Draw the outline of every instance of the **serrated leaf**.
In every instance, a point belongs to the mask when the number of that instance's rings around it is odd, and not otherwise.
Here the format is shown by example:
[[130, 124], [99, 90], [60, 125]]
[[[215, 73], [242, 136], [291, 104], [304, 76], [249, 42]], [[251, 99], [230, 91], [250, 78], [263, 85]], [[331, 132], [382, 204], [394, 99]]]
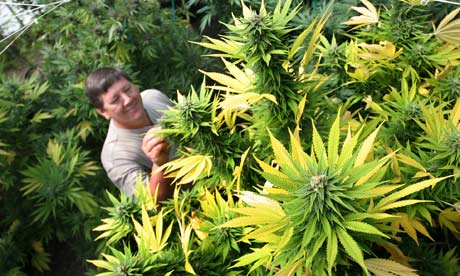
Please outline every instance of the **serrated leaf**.
[[398, 51], [396, 51], [396, 47], [392, 42], [388, 41], [384, 41], [378, 44], [374, 44], [360, 43], [358, 46], [362, 48], [366, 52], [362, 52], [358, 54], [359, 57], [367, 61], [386, 60], [394, 59], [399, 56], [402, 52], [402, 48]]
[[439, 215], [439, 223], [442, 228], [446, 228], [450, 230], [451, 232], [456, 234], [460, 234], [460, 212], [457, 210], [451, 207], [450, 207], [441, 211]]
[[305, 261], [304, 258], [299, 258], [299, 260], [295, 262], [295, 263], [284, 268], [278, 271], [274, 276], [288, 276], [295, 275], [295, 273], [300, 266], [301, 268], [302, 263]]
[[313, 150], [318, 161], [318, 165], [322, 168], [326, 167], [327, 162], [327, 158], [328, 158], [325, 146], [321, 137], [315, 126], [313, 124]]
[[35, 113], [33, 117], [30, 121], [30, 122], [35, 123], [41, 122], [43, 120], [53, 118], [53, 115], [48, 112], [45, 112], [39, 111]]
[[223, 85], [231, 88], [235, 91], [241, 93], [246, 92], [248, 88], [250, 88], [247, 83], [241, 82], [241, 81], [230, 76], [222, 73], [211, 72], [207, 72], [200, 70], [199, 71], [207, 76], [213, 80]]
[[[245, 237], [241, 240], [248, 240], [252, 239], [261, 240], [265, 240], [265, 236], [274, 234], [275, 233], [283, 229], [286, 225], [285, 223], [281, 223], [277, 224], [278, 223], [273, 223], [265, 226], [260, 226], [256, 229], [252, 231], [248, 234], [244, 236]], [[279, 236], [277, 236], [277, 240], [279, 240]]]
[[[303, 183], [296, 182], [289, 178], [285, 177], [279, 177], [278, 175], [274, 175], [269, 173], [261, 172], [260, 174], [269, 182], [277, 187], [277, 190], [282, 193], [288, 193], [296, 190]], [[267, 190], [267, 187], [264, 187], [265, 190]]]
[[100, 260], [86, 260], [90, 263], [96, 266], [97, 267], [112, 271], [114, 269], [110, 263], [106, 261]]
[[392, 260], [376, 258], [368, 259], [364, 261], [370, 272], [374, 273], [377, 276], [417, 276], [416, 270], [403, 265]]
[[300, 127], [300, 121], [301, 121], [305, 106], [306, 102], [307, 95], [306, 93], [299, 102], [297, 106], [296, 115], [296, 129], [295, 133], [296, 137], [298, 136], [298, 132]]
[[393, 222], [392, 221], [392, 226], [396, 228], [402, 227], [407, 234], [418, 244], [417, 232], [434, 241], [432, 237], [429, 234], [426, 228], [419, 222], [418, 218], [414, 216], [410, 216], [406, 213], [396, 213], [399, 217], [399, 219]]
[[326, 253], [327, 257], [328, 273], [330, 275], [332, 275], [332, 268], [334, 267], [338, 251], [338, 242], [336, 233], [332, 233], [330, 237], [328, 237], [327, 242]]
[[437, 183], [447, 178], [452, 177], [450, 176], [440, 178], [430, 179], [413, 184], [412, 184], [407, 187], [384, 198], [378, 202], [374, 209], [377, 210], [384, 210], [389, 209], [387, 205], [392, 203], [401, 198], [409, 195], [424, 189], [428, 187], [433, 186]]
[[387, 204], [384, 206], [376, 208], [372, 211], [385, 211], [391, 209], [399, 208], [412, 205], [415, 204], [421, 203], [432, 202], [432, 200], [421, 200], [413, 199], [409, 199], [407, 200], [398, 201], [391, 203]]
[[386, 156], [380, 160], [379, 161], [373, 168], [364, 175], [357, 180], [355, 184], [357, 186], [361, 185], [365, 183], [374, 176], [381, 172], [383, 166], [386, 165], [389, 160], [393, 154]]
[[404, 163], [420, 170], [424, 172], [426, 172], [426, 171], [425, 167], [418, 162], [412, 158], [406, 155], [402, 154], [397, 154], [397, 157], [400, 162]]
[[[117, 257], [110, 255], [102, 253], [101, 254], [108, 262], [116, 264], [121, 262], [120, 261]], [[114, 251], [114, 255], [116, 255], [117, 252], [120, 253], [122, 252]]]
[[337, 164], [337, 166], [341, 167], [342, 166], [347, 162], [353, 158], [352, 154], [355, 147], [358, 141], [359, 135], [360, 134], [362, 129], [354, 136], [352, 138], [351, 134], [350, 125], [348, 128], [347, 136], [342, 146]]
[[[302, 58], [301, 63], [299, 67], [299, 71], [300, 73], [304, 73], [306, 67], [312, 62], [312, 58], [315, 53], [316, 48], [317, 50], [318, 41], [320, 38], [325, 25], [327, 23], [328, 19], [331, 14], [331, 12], [327, 11], [324, 15], [319, 21], [309, 39], [308, 47], [307, 48]], [[316, 65], [316, 69], [318, 67], [319, 61]]]
[[296, 39], [292, 44], [292, 45], [288, 52], [288, 59], [291, 60], [294, 56], [301, 48], [303, 44], [304, 41], [311, 31], [316, 23], [316, 18], [313, 19], [313, 20], [307, 27]]
[[271, 259], [272, 251], [274, 251], [266, 246], [263, 246], [265, 247], [252, 249], [253, 251], [254, 252], [250, 253], [244, 255], [237, 259], [239, 261], [234, 265], [231, 267], [240, 267], [248, 265], [262, 259], [263, 260], [269, 260]]
[[340, 116], [339, 118], [340, 111], [339, 111], [337, 116], [329, 131], [328, 146], [328, 153], [329, 163], [334, 169], [338, 159], [338, 153], [340, 134]]
[[347, 221], [343, 222], [344, 227], [352, 231], [365, 233], [370, 234], [378, 235], [386, 238], [390, 238], [388, 236], [379, 230], [375, 227], [367, 223], [358, 221]]
[[364, 263], [364, 260], [362, 251], [355, 240], [344, 230], [340, 228], [336, 228], [336, 232], [340, 242], [342, 245], [346, 253], [356, 262], [367, 272], [367, 269]]
[[450, 118], [454, 125], [457, 126], [460, 120], [460, 99], [457, 99], [457, 100], [454, 107], [452, 109], [450, 114]]
[[400, 185], [384, 185], [374, 188], [371, 189], [367, 191], [365, 191], [371, 195], [370, 197], [374, 197], [381, 196], [397, 189], [404, 185], [402, 184]]
[[378, 126], [376, 130], [375, 130], [365, 139], [360, 148], [353, 167], [357, 167], [363, 164], [371, 151], [372, 149], [373, 151], [374, 142], [377, 135], [381, 126], [382, 125]]
[[274, 137], [270, 131], [269, 130], [269, 134], [273, 151], [276, 159], [279, 165], [289, 173], [294, 174], [298, 176], [300, 176], [300, 174], [297, 170], [295, 166], [292, 162], [291, 158], [289, 154], [282, 143]]
[[362, 220], [367, 219], [384, 220], [396, 218], [398, 218], [398, 216], [390, 214], [384, 213], [375, 213], [368, 212], [364, 213], [352, 213], [345, 216], [345, 219], [348, 220]]
[[451, 12], [442, 19], [437, 28], [434, 28], [434, 33], [436, 37], [449, 43], [456, 45], [460, 44], [460, 19], [453, 20], [457, 15], [460, 11], [460, 7]]
[[252, 87], [252, 81], [253, 81], [247, 73], [239, 68], [233, 63], [231, 63], [226, 60], [222, 58], [222, 60], [230, 74], [232, 74], [235, 78], [237, 80], [241, 83], [247, 85], [248, 87], [245, 91], [250, 88]]
[[281, 220], [285, 215], [284, 212], [279, 212], [279, 209], [275, 207], [271, 209], [271, 205], [263, 205], [263, 207], [255, 208], [246, 207], [242, 207], [231, 209], [232, 210], [237, 213], [252, 217], [261, 217], [275, 221]]
[[264, 172], [274, 175], [278, 177], [288, 179], [288, 176], [281, 172], [277, 169], [255, 157], [255, 159]]
[[354, 16], [349, 20], [343, 23], [343, 24], [350, 25], [357, 25], [357, 27], [359, 27], [370, 24], [378, 23], [379, 21], [379, 14], [375, 7], [372, 3], [366, 0], [361, 0], [361, 2], [368, 8], [361, 7], [357, 7], [353, 6], [352, 9], [356, 11], [362, 15], [356, 16]]

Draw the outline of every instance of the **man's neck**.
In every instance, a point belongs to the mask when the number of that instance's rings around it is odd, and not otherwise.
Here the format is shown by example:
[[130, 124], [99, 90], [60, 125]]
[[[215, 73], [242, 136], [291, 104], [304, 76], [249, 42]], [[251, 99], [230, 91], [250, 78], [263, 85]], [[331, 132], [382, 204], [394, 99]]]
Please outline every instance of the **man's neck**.
[[143, 115], [141, 119], [131, 124], [124, 124], [119, 122], [115, 120], [113, 120], [114, 125], [118, 128], [125, 129], [138, 129], [153, 125], [145, 109]]

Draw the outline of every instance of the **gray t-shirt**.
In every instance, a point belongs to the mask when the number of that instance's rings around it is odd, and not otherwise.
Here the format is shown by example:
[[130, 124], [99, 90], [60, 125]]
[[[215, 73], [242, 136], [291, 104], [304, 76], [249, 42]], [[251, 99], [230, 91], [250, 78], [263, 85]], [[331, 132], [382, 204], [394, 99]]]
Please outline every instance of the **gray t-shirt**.
[[[151, 170], [153, 163], [142, 150], [142, 141], [145, 134], [152, 126], [136, 129], [125, 129], [117, 128], [111, 120], [101, 154], [101, 160], [104, 168], [112, 182], [124, 193], [128, 196], [132, 196], [136, 185], [136, 178], [141, 175], [144, 184], [149, 182]], [[144, 107], [153, 125], [156, 125], [158, 119], [163, 115], [163, 111], [173, 104], [166, 95], [159, 91], [154, 89], [142, 91], [141, 95]]]

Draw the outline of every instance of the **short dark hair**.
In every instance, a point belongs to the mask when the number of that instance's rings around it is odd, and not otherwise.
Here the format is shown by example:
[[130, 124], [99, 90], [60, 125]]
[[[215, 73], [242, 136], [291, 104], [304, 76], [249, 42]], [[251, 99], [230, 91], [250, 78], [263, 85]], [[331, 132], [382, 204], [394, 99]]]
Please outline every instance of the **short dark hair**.
[[86, 95], [92, 105], [96, 108], [103, 108], [103, 103], [100, 96], [105, 93], [114, 83], [123, 78], [129, 81], [131, 81], [130, 77], [124, 72], [118, 68], [105, 67], [94, 70], [88, 77], [86, 81]]

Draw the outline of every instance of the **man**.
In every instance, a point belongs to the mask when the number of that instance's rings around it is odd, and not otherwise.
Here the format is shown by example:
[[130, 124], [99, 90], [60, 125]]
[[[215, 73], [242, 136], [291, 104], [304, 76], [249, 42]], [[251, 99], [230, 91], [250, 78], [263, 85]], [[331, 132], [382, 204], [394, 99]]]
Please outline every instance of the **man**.
[[128, 196], [132, 196], [135, 188], [137, 176], [141, 175], [144, 183], [148, 182], [151, 193], [160, 201], [164, 200], [172, 195], [174, 188], [170, 184], [171, 180], [163, 177], [163, 172], [157, 168], [170, 160], [170, 149], [169, 144], [164, 138], [154, 136], [154, 131], [159, 129], [156, 125], [158, 119], [163, 115], [162, 111], [167, 109], [172, 104], [167, 96], [157, 90], [151, 89], [139, 93], [138, 89], [124, 72], [116, 68], [100, 68], [91, 73], [88, 77], [86, 83], [86, 94], [91, 103], [96, 109], [97, 113], [111, 121], [101, 154], [102, 164], [112, 182], [123, 192]]

